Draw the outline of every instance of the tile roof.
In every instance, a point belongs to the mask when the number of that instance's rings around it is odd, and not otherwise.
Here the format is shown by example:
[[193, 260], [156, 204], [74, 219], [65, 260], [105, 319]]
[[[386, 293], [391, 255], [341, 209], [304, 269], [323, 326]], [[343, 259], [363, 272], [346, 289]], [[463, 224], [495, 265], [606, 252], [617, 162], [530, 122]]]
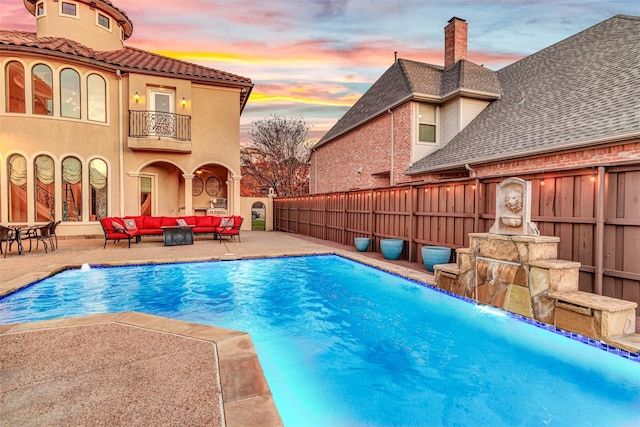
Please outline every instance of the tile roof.
[[193, 80], [247, 89], [241, 95], [241, 106], [244, 107], [253, 86], [249, 78], [156, 54], [136, 48], [128, 47], [112, 51], [96, 51], [70, 39], [55, 37], [37, 37], [36, 33], [12, 30], [0, 30], [0, 51], [19, 52], [25, 52], [92, 64], [99, 67], [133, 73], [147, 73], [165, 75], [176, 78]]
[[462, 167], [467, 163], [474, 164], [513, 158], [640, 136], [640, 17], [617, 15], [502, 69], [497, 72], [502, 90], [502, 97], [491, 104], [445, 146], [413, 164], [405, 173], [416, 174]]
[[495, 72], [465, 60], [460, 61], [445, 70], [439, 66], [403, 59], [398, 59], [369, 89], [325, 135], [316, 145], [317, 147], [326, 143], [338, 136], [361, 125], [394, 107], [411, 99], [429, 100], [430, 102], [441, 103], [448, 97], [463, 91], [476, 93], [492, 99], [497, 99], [500, 95], [500, 86]]

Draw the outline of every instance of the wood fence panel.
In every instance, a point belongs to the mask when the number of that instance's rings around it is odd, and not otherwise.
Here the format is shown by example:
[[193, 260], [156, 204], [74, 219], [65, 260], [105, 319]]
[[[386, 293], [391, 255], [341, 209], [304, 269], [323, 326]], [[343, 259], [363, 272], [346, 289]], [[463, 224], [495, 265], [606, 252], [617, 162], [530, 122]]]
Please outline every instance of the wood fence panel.
[[[539, 199], [540, 206], [539, 215], [544, 218], [553, 217], [555, 216], [556, 202], [556, 197], [555, 180], [548, 178], [540, 181], [540, 201]], [[556, 236], [555, 223], [546, 221], [538, 220], [538, 228], [540, 231], [541, 235], [545, 235]], [[535, 223], [537, 221], [532, 218]]]
[[640, 246], [640, 171], [628, 171], [624, 173], [624, 185], [620, 190], [619, 196], [625, 198], [621, 203], [623, 211], [619, 213], [619, 217], [625, 219], [627, 225], [623, 225], [624, 231], [622, 234], [622, 264], [619, 269], [627, 273], [635, 274], [638, 280], [623, 279], [622, 286], [622, 298], [627, 299], [635, 298], [640, 300], [640, 253], [638, 249]]

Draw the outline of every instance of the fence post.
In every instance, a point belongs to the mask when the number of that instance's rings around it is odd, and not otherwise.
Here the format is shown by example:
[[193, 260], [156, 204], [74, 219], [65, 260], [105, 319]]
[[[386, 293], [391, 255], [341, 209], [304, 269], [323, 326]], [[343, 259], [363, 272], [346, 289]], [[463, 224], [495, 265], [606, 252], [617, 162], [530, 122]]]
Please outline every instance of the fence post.
[[413, 250], [414, 230], [414, 194], [415, 194], [413, 186], [409, 186], [409, 233], [408, 240], [409, 238], [408, 247], [408, 261], [413, 262], [413, 256], [414, 248]]
[[605, 182], [605, 167], [599, 165], [598, 170], [598, 180], [596, 206], [596, 225], [595, 248], [595, 266], [594, 289], [594, 293], [602, 295], [603, 291], [603, 280], [604, 270], [603, 266], [604, 248], [604, 206], [605, 202], [604, 198]]

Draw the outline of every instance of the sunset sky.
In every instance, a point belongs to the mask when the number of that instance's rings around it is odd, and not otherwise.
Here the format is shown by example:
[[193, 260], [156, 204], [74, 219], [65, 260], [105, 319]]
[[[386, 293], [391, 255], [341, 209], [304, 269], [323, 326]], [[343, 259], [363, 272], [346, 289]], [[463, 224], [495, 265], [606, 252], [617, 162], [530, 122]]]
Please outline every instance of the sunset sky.
[[[114, 5], [125, 11], [134, 24], [133, 36], [126, 41], [127, 45], [248, 77], [256, 84], [241, 120], [243, 125], [272, 114], [303, 118], [316, 133], [328, 130], [393, 62], [395, 50], [399, 57], [439, 65], [443, 63], [443, 30], [449, 19], [455, 16], [466, 20], [469, 25], [468, 60], [497, 70], [617, 14], [640, 15], [640, 0], [418, 0], [393, 1], [387, 0], [274, 0], [270, 1], [240, 0], [111, 0]], [[0, 0], [0, 28], [35, 31], [35, 19], [25, 8], [22, 0]]]

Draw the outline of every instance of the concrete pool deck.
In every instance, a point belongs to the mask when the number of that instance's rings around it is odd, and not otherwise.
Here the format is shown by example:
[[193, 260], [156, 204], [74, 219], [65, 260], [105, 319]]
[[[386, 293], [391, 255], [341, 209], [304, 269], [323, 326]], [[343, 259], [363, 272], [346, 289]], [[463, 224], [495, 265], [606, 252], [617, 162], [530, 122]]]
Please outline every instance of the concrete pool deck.
[[[137, 313], [119, 313], [0, 326], [0, 425], [204, 425], [215, 426], [278, 425], [282, 424], [250, 338], [246, 333]], [[403, 261], [387, 261], [378, 253], [359, 253], [352, 247], [280, 232], [242, 232], [240, 244], [237, 240], [216, 241], [198, 235], [193, 245], [165, 247], [161, 238], [149, 238], [128, 248], [125, 243], [109, 243], [103, 250], [103, 239], [79, 239], [59, 240], [59, 250], [45, 254], [42, 249], [19, 256], [15, 251], [0, 259], [0, 296], [67, 268], [89, 264], [116, 265], [249, 258], [295, 255], [337, 253], [413, 279], [431, 283], [434, 277], [420, 264]]]

